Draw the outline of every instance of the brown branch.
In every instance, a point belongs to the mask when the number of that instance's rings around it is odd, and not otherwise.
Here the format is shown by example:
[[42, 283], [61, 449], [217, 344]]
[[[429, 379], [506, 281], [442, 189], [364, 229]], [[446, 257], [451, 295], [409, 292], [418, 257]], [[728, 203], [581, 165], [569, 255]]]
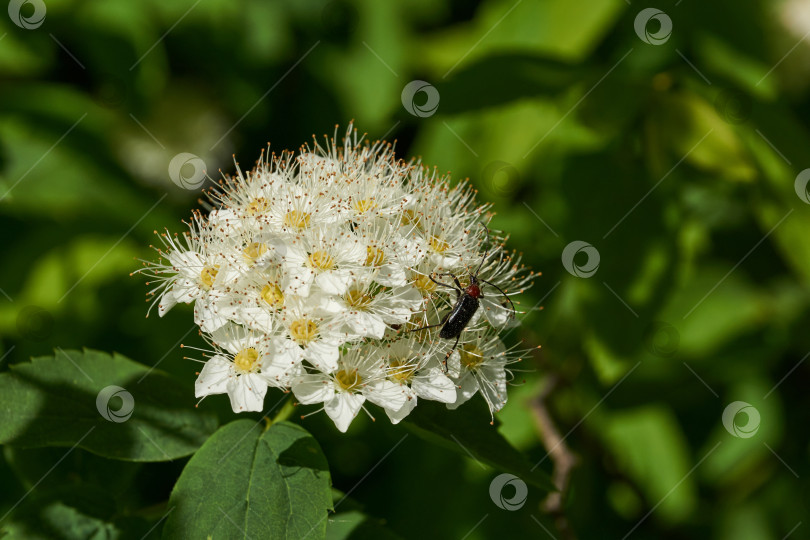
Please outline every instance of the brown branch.
[[552, 481], [559, 491], [548, 494], [541, 507], [552, 516], [559, 531], [567, 540], [575, 540], [575, 535], [564, 512], [564, 502], [569, 488], [571, 471], [577, 464], [577, 459], [566, 444], [555, 424], [548, 409], [547, 401], [560, 382], [559, 377], [553, 373], [548, 378], [544, 387], [538, 395], [529, 402], [530, 406], [540, 438], [554, 465], [552, 476]]

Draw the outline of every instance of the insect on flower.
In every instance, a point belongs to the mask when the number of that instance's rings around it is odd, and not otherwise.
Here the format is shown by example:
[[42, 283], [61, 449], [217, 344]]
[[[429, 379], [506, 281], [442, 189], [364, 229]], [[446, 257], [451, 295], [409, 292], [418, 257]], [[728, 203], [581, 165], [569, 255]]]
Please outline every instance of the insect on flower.
[[[444, 317], [440, 323], [411, 330], [411, 332], [420, 331], [440, 327], [439, 337], [445, 339], [456, 339], [453, 345], [447, 353], [443, 363], [447, 372], [447, 360], [458, 345], [462, 333], [480, 307], [480, 299], [484, 297], [479, 283], [484, 283], [497, 289], [509, 302], [511, 309], [511, 315], [514, 316], [515, 312], [514, 304], [507, 294], [499, 287], [489, 281], [479, 278], [479, 273], [488, 254], [488, 248], [484, 253], [478, 266], [474, 272], [469, 274], [469, 284], [466, 288], [462, 286], [457, 276], [451, 272], [447, 272], [437, 275], [448, 275], [452, 277], [455, 286], [438, 281], [431, 275], [428, 276], [430, 280], [437, 284], [456, 291], [456, 303], [450, 312]], [[487, 237], [487, 244], [489, 244], [489, 229], [483, 224]]]
[[[468, 180], [451, 185], [449, 175], [440, 176], [417, 160], [403, 161], [395, 157], [393, 144], [366, 141], [350, 126], [342, 143], [333, 138], [302, 148], [299, 154], [263, 152], [254, 169], [245, 172], [236, 164], [234, 173], [206, 192], [208, 211], [194, 211], [183, 235], [161, 234], [156, 261], [145, 261], [139, 272], [149, 277], [151, 298], [161, 317], [178, 304], [194, 304], [194, 321], [214, 351], [204, 350], [195, 391], [198, 397], [227, 393], [234, 412], [261, 410], [269, 388], [292, 392], [302, 404], [324, 403], [323, 409], [343, 432], [367, 401], [384, 409], [394, 423], [403, 419], [419, 401], [434, 400], [453, 407], [480, 390], [493, 413], [507, 400], [508, 367], [517, 350], [504, 348], [494, 356], [487, 351], [500, 349], [498, 334], [516, 311], [497, 295], [482, 294], [485, 285], [505, 296], [525, 290], [537, 275], [520, 264], [520, 255], [505, 253], [503, 239], [484, 225], [488, 204], [479, 204]], [[424, 335], [403, 332], [402, 327], [421, 330], [441, 327], [434, 348], [418, 339]], [[439, 321], [435, 298], [453, 305], [440, 324], [418, 328]]]

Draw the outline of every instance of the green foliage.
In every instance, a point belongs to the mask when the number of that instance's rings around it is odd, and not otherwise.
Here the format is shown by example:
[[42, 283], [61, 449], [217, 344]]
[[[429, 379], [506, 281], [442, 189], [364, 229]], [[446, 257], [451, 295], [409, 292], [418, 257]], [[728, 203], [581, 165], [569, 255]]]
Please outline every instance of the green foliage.
[[237, 420], [219, 429], [190, 460], [180, 476], [169, 500], [171, 510], [163, 535], [168, 538], [193, 537], [317, 538], [325, 538], [327, 524], [327, 512], [331, 507], [331, 489], [328, 465], [316, 440], [300, 426], [286, 422], [273, 423], [267, 428], [247, 420]]
[[[189, 501], [218, 504], [253, 537], [264, 537], [274, 511], [247, 513], [246, 478], [263, 504], [286, 482], [308, 477], [320, 506], [303, 504], [289, 535], [303, 535], [302, 522], [331, 538], [544, 536], [538, 521], [557, 538], [565, 538], [542, 507], [554, 463], [530, 403], [551, 377], [560, 382], [544, 403], [577, 463], [562, 509], [578, 538], [711, 538], [752, 540], [806, 537], [808, 454], [810, 279], [810, 206], [796, 194], [795, 177], [810, 165], [809, 48], [799, 2], [668, 1], [651, 4], [613, 0], [432, 1], [312, 0], [301, 2], [196, 2], [46, 0], [47, 16], [40, 28], [25, 30], [0, 15], [0, 224], [4, 240], [0, 280], [0, 537], [14, 538], [167, 538], [241, 535], [217, 508], [195, 514]], [[471, 181], [495, 213], [493, 225], [542, 277], [519, 298], [523, 324], [508, 339], [542, 351], [525, 355], [508, 403], [493, 427], [475, 400], [453, 412], [421, 404], [401, 426], [359, 417], [344, 435], [318, 414], [299, 421], [313, 437], [281, 420], [263, 431], [279, 396], [268, 395], [268, 411], [236, 421], [224, 400], [206, 399], [194, 409], [193, 382], [198, 365], [184, 358], [178, 344], [203, 347], [184, 308], [144, 320], [143, 282], [127, 277], [147, 255], [154, 229], [175, 228], [199, 197], [168, 180], [167, 163], [180, 151], [200, 155], [211, 175], [233, 172], [232, 154], [246, 170], [269, 140], [277, 152], [351, 121], [372, 139], [397, 139], [397, 152]], [[530, 486], [525, 506], [512, 512], [495, 506], [488, 489], [496, 470], [515, 474]], [[400, 92], [410, 80], [427, 80], [442, 96], [435, 116], [417, 118], [403, 109]], [[589, 241], [601, 254], [600, 268], [592, 278], [573, 277], [561, 264], [562, 249], [574, 240]], [[659, 46], [643, 42], [634, 31], [635, 16], [645, 7], [657, 7], [673, 20], [672, 36]], [[722, 423], [723, 410], [732, 401], [746, 401], [761, 414], [761, 426], [750, 438], [734, 437]], [[95, 406], [98, 392], [113, 384], [132, 394], [135, 408], [126, 422], [107, 421]], [[272, 457], [296, 446], [322, 449], [323, 455], [300, 468]], [[245, 436], [222, 464], [202, 466], [226, 439]], [[327, 515], [329, 479], [342, 492]], [[260, 450], [267, 471], [254, 467], [251, 456]]]
[[522, 454], [509, 444], [497, 430], [496, 425], [488, 426], [486, 420], [489, 416], [489, 411], [482, 401], [477, 400], [466, 404], [458, 410], [449, 410], [441, 404], [427, 401], [419, 404], [403, 423], [420, 437], [463, 455], [475, 459], [499, 470], [511, 473], [542, 490], [555, 490], [554, 486], [543, 471], [534, 467]]
[[[0, 374], [0, 407], [5, 421], [0, 425], [0, 443], [26, 447], [53, 446], [80, 447], [99, 455], [116, 459], [136, 461], [157, 461], [170, 460], [190, 454], [199, 448], [216, 427], [216, 419], [193, 408], [193, 397], [183, 390], [182, 383], [166, 374], [120, 356], [88, 350], [82, 352], [59, 350], [54, 356], [34, 358], [29, 362], [14, 365], [10, 371]], [[102, 390], [110, 386], [119, 387], [107, 394], [107, 399], [99, 402]]]

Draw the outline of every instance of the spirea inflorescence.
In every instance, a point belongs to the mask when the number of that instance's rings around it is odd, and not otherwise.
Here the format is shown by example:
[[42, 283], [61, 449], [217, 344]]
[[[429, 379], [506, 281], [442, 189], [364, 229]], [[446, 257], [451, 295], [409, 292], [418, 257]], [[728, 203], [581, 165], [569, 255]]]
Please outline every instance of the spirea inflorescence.
[[[343, 432], [367, 401], [383, 408], [394, 424], [408, 415], [420, 399], [437, 400], [454, 409], [479, 392], [494, 413], [507, 401], [507, 384], [511, 377], [510, 364], [519, 360], [519, 351], [506, 348], [497, 335], [516, 320], [509, 302], [496, 288], [512, 297], [529, 285], [535, 274], [524, 269], [515, 255], [503, 251], [503, 239], [486, 229], [488, 205], [477, 205], [474, 191], [466, 181], [450, 186], [449, 178], [427, 170], [417, 161], [405, 162], [395, 159], [393, 146], [385, 142], [364, 143], [351, 128], [341, 145], [333, 140], [302, 147], [299, 153], [263, 154], [253, 171], [226, 178], [207, 193], [213, 207], [207, 215], [195, 211], [184, 234], [160, 233], [159, 261], [147, 262], [140, 272], [150, 276], [151, 292], [160, 317], [178, 303], [194, 304], [194, 319], [211, 350], [202, 350], [204, 364], [195, 383], [196, 397], [227, 393], [234, 411], [261, 411], [268, 386], [292, 392], [301, 404], [319, 404]], [[479, 278], [487, 280], [479, 309], [461, 334], [458, 345], [439, 336], [442, 321], [456, 302], [457, 292], [436, 282], [453, 273], [464, 283], [480, 264]]]

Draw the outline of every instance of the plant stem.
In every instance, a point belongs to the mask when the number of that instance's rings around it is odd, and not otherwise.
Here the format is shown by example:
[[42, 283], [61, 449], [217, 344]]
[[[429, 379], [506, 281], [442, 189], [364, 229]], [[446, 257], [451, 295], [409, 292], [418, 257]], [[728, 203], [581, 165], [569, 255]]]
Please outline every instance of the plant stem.
[[292, 398], [292, 393], [290, 393], [285, 400], [283, 405], [276, 415], [271, 419], [267, 416], [264, 417], [266, 423], [265, 432], [272, 424], [283, 421], [288, 419], [294, 410], [295, 406], [294, 402]]

